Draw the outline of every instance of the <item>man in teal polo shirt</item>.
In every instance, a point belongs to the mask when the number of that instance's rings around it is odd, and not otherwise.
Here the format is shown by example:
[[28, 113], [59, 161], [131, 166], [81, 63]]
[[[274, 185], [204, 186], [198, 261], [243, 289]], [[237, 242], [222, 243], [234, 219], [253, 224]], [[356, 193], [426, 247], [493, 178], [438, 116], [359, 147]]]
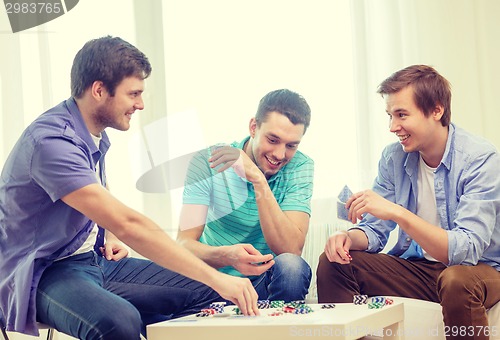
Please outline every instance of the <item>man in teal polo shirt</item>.
[[219, 145], [203, 150], [195, 155], [190, 164], [185, 185], [178, 237], [178, 241], [207, 263], [223, 272], [237, 276], [246, 276], [251, 279], [260, 299], [292, 301], [305, 299], [311, 279], [311, 267], [300, 257], [308, 228], [310, 213], [310, 200], [312, 195], [314, 163], [312, 159], [296, 150], [310, 122], [310, 108], [304, 98], [293, 91], [281, 89], [269, 93], [262, 98], [255, 117], [250, 120], [249, 127], [250, 136], [239, 142], [235, 142], [230, 145]]

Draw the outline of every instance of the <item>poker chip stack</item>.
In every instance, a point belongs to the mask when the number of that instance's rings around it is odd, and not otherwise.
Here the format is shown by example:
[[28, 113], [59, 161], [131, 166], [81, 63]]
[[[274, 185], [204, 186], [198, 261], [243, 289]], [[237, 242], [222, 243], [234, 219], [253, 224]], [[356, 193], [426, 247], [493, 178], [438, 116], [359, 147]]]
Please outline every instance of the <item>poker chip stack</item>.
[[379, 309], [385, 306], [385, 303], [377, 302], [370, 302], [372, 303], [368, 303], [368, 308], [371, 309]]
[[224, 312], [224, 308], [226, 304], [226, 302], [213, 302], [215, 303], [211, 303], [209, 308], [212, 309], [213, 309], [218, 313], [222, 313]]
[[226, 304], [226, 302], [215, 302], [210, 304], [209, 308], [203, 309], [198, 313], [195, 315], [198, 317], [206, 317], [211, 315], [220, 314], [224, 312], [224, 307]]
[[382, 296], [374, 296], [376, 297], [371, 297], [371, 303], [373, 303], [385, 305], [386, 303], [386, 298]]
[[274, 300], [276, 301], [271, 301], [270, 304], [270, 308], [283, 308], [285, 305], [285, 301], [283, 300]]
[[393, 300], [391, 298], [387, 298], [382, 296], [371, 297], [371, 302], [368, 306], [368, 308], [381, 308], [386, 305], [390, 305], [393, 304]]
[[313, 310], [313, 309], [304, 302], [306, 301], [300, 300], [296, 300], [298, 301], [293, 301], [289, 303], [285, 304], [284, 308], [283, 306], [283, 311], [286, 313], [302, 314], [306, 314], [314, 311]]
[[[281, 315], [284, 313], [305, 314], [313, 312], [312, 308], [306, 304], [304, 300], [299, 300], [286, 303], [282, 300], [271, 301], [267, 300], [259, 300], [257, 303], [259, 309], [264, 309], [273, 308], [277, 310], [267, 315], [274, 316]], [[240, 315], [243, 313], [241, 311], [237, 306], [233, 310], [235, 314]]]
[[353, 298], [353, 302], [356, 306], [357, 305], [367, 304], [368, 298], [368, 296], [366, 295], [354, 295]]
[[304, 304], [304, 305], [296, 307], [293, 312], [295, 314], [307, 314], [313, 312], [313, 309], [309, 306]]
[[270, 301], [268, 300], [258, 300], [257, 303], [258, 308], [261, 309], [266, 309], [270, 308]]

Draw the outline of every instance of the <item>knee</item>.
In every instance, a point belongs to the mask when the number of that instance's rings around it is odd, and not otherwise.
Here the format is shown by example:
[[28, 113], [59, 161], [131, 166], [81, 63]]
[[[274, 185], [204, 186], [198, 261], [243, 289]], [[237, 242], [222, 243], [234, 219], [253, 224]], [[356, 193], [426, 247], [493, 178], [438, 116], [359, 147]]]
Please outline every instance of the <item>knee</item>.
[[139, 339], [141, 331], [142, 323], [141, 317], [136, 308], [127, 308], [119, 311], [118, 313], [102, 317], [97, 324], [93, 326], [92, 331], [95, 335], [87, 338], [91, 339], [121, 340], [128, 339], [135, 340]]
[[275, 257], [274, 272], [278, 271], [282, 275], [290, 276], [295, 278], [301, 276], [306, 277], [310, 279], [311, 275], [312, 275], [310, 266], [303, 258], [297, 255], [289, 253], [284, 253]]
[[481, 294], [481, 290], [479, 288], [474, 276], [468, 270], [472, 267], [457, 265], [446, 268], [442, 271], [437, 280], [437, 289], [440, 300], [445, 303], [460, 303], [465, 299], [470, 299], [471, 296]]

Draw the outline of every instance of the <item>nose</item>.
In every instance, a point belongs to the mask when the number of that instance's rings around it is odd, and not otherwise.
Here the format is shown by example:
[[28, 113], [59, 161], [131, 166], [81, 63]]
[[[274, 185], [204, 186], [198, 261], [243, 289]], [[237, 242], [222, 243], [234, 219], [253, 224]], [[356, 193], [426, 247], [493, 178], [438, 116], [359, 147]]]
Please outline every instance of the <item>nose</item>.
[[394, 133], [395, 132], [399, 130], [400, 128], [399, 124], [396, 119], [390, 119], [389, 122], [389, 126], [390, 132]]
[[281, 160], [285, 158], [286, 156], [286, 145], [282, 144], [281, 144], [277, 146], [276, 147], [273, 151], [273, 158], [274, 156], [277, 160]]
[[134, 106], [136, 110], [143, 110], [144, 108], [144, 102], [142, 96], [139, 96], [138, 95], [137, 100]]

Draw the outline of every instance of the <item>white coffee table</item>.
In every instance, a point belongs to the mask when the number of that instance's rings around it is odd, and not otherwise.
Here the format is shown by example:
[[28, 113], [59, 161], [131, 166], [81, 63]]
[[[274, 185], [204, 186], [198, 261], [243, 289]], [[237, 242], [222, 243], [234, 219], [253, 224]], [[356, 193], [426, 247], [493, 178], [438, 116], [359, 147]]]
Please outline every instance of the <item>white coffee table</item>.
[[335, 308], [329, 309], [323, 309], [321, 304], [313, 304], [309, 305], [315, 311], [307, 314], [295, 314], [285, 313], [279, 316], [269, 316], [277, 309], [260, 309], [261, 316], [248, 317], [235, 315], [233, 311], [234, 306], [225, 306], [224, 316], [197, 317], [194, 315], [158, 323], [147, 326], [148, 340], [180, 339], [185, 340], [213, 339], [262, 340], [271, 339], [275, 340], [286, 339], [295, 339], [299, 337], [318, 337], [346, 339], [357, 339], [366, 336], [381, 336], [385, 338], [404, 339], [402, 332], [403, 328], [404, 312], [403, 303], [396, 302], [379, 309], [369, 309], [367, 305], [356, 305], [347, 303], [337, 304]]

